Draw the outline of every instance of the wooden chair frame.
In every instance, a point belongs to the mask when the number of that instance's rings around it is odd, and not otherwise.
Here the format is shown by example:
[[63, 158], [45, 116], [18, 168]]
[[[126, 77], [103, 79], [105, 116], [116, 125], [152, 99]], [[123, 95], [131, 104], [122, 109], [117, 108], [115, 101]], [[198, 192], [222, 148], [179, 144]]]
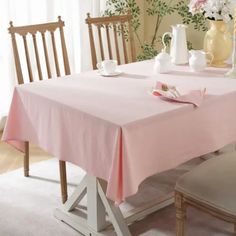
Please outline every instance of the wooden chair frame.
[[176, 235], [179, 236], [184, 236], [185, 234], [186, 213], [187, 206], [191, 206], [196, 208], [202, 211], [220, 219], [234, 224], [234, 235], [236, 235], [236, 216], [225, 212], [219, 209], [215, 208], [197, 200], [186, 195], [180, 192], [176, 191], [175, 193], [175, 197], [176, 217]]
[[[52, 47], [55, 66], [57, 76], [60, 77], [61, 73], [58, 58], [56, 43], [54, 33], [58, 28], [60, 32], [60, 39], [64, 65], [64, 69], [65, 75], [71, 74], [70, 69], [67, 51], [64, 34], [63, 28], [65, 24], [64, 23], [59, 15], [58, 22], [54, 22], [42, 24], [31, 25], [15, 27], [14, 28], [12, 20], [10, 23], [10, 27], [8, 29], [11, 35], [12, 43], [15, 65], [18, 84], [23, 84], [25, 81], [23, 76], [21, 64], [17, 45], [16, 34], [22, 36], [24, 45], [25, 55], [29, 78], [29, 82], [34, 82], [30, 57], [27, 40], [27, 36], [28, 34], [32, 36], [33, 43], [35, 56], [39, 80], [43, 80], [42, 70], [41, 65], [36, 35], [37, 33], [41, 34], [43, 46], [45, 62], [46, 63], [47, 75], [49, 79], [52, 78], [52, 74], [50, 65], [45, 33], [48, 32], [51, 34]], [[64, 203], [67, 199], [67, 188], [66, 167], [66, 163], [63, 161], [59, 161], [59, 165], [61, 186], [62, 202]], [[24, 174], [27, 178], [29, 175], [29, 142], [26, 142], [25, 147], [26, 151], [24, 157]]]
[[114, 59], [112, 52], [111, 40], [109, 32], [109, 28], [113, 28], [116, 55], [117, 61], [119, 65], [121, 64], [121, 60], [118, 42], [118, 29], [117, 25], [120, 25], [120, 30], [122, 39], [122, 43], [124, 55], [124, 61], [126, 65], [128, 62], [128, 51], [126, 43], [126, 38], [124, 28], [124, 24], [127, 23], [128, 25], [129, 36], [128, 39], [130, 46], [131, 62], [135, 62], [136, 60], [136, 54], [134, 40], [133, 32], [131, 24], [132, 19], [132, 15], [129, 13], [128, 15], [114, 16], [109, 16], [92, 18], [90, 17], [90, 13], [87, 13], [87, 17], [86, 22], [88, 24], [88, 28], [90, 41], [91, 52], [92, 62], [93, 69], [97, 69], [97, 65], [98, 61], [97, 56], [95, 45], [94, 33], [93, 30], [92, 25], [96, 26], [98, 31], [98, 37], [100, 49], [101, 59], [103, 60], [105, 59], [104, 48], [102, 40], [102, 36], [101, 29], [103, 26], [105, 29], [108, 48], [109, 59]]

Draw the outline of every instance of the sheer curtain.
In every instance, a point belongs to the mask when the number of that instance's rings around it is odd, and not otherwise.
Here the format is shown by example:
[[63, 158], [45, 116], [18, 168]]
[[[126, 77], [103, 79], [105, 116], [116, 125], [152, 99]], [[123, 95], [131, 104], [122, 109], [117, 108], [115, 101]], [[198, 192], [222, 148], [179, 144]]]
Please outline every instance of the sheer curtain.
[[15, 26], [22, 25], [44, 23], [50, 21], [57, 21], [57, 16], [60, 15], [65, 22], [65, 34], [71, 69], [72, 72], [77, 73], [91, 68], [90, 51], [87, 26], [85, 23], [86, 13], [90, 12], [92, 16], [99, 16], [105, 8], [105, 0], [28, 0], [1, 0], [0, 3], [0, 130], [3, 123], [3, 119], [7, 114], [10, 104], [13, 90], [16, 83], [15, 69], [14, 64], [11, 42], [7, 29], [9, 26], [9, 21], [13, 21]]

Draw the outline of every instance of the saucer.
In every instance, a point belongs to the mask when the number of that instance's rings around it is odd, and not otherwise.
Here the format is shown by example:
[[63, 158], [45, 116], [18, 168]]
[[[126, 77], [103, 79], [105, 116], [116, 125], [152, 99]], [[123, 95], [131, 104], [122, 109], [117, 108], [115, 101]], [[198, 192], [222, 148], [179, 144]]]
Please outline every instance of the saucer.
[[117, 69], [115, 72], [111, 73], [107, 74], [109, 73], [106, 73], [102, 70], [98, 70], [98, 74], [105, 77], [112, 77], [120, 75], [120, 74], [123, 72]]

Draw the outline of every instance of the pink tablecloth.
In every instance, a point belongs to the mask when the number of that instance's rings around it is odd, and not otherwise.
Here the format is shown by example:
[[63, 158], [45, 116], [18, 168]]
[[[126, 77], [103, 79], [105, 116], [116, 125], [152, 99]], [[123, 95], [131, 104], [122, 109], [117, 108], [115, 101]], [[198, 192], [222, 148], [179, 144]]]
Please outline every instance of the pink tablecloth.
[[[120, 76], [107, 78], [99, 76], [96, 71], [33, 83], [19, 86], [15, 89], [10, 112], [4, 132], [3, 140], [17, 142], [11, 142], [14, 146], [23, 151], [23, 141], [29, 141], [38, 145], [60, 159], [74, 163], [93, 175], [108, 181], [107, 196], [116, 202], [120, 202], [137, 191], [139, 185], [147, 176], [172, 168], [194, 157], [214, 151], [229, 143], [236, 141], [236, 80], [224, 78], [225, 69], [210, 69], [201, 74], [192, 74], [187, 67], [176, 67], [172, 74], [152, 76], [153, 61], [147, 61], [119, 67], [124, 73]], [[149, 93], [157, 80], [178, 86], [184, 86], [190, 89], [207, 87], [207, 95], [202, 105], [198, 109], [192, 105], [167, 102], [158, 97], [153, 96]]]

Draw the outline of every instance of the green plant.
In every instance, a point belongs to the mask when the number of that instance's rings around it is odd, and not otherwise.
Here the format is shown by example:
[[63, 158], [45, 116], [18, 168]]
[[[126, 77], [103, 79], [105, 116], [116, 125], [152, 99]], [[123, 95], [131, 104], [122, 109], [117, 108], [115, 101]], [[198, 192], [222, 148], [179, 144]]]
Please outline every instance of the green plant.
[[140, 61], [150, 59], [155, 57], [158, 53], [158, 52], [153, 46], [146, 42], [145, 42], [141, 45], [142, 53], [137, 56], [137, 60]]
[[[206, 31], [207, 29], [205, 19], [202, 14], [197, 14], [193, 16], [189, 11], [188, 4], [188, 0], [180, 0], [176, 1], [172, 0], [145, 0], [147, 5], [146, 11], [147, 15], [155, 18], [155, 23], [153, 29], [153, 35], [150, 42], [142, 42], [139, 33], [139, 29], [141, 25], [140, 18], [141, 10], [139, 6], [135, 0], [107, 0], [107, 8], [104, 15], [119, 15], [126, 14], [130, 11], [133, 17], [132, 24], [133, 30], [142, 52], [137, 58], [139, 60], [143, 60], [152, 58], [159, 53], [156, 49], [156, 43], [160, 41], [159, 28], [162, 23], [164, 18], [170, 15], [174, 14], [178, 14], [182, 19], [182, 23], [189, 25], [193, 25], [194, 29], [198, 31]], [[188, 45], [191, 49], [193, 46], [191, 42], [188, 42]]]

